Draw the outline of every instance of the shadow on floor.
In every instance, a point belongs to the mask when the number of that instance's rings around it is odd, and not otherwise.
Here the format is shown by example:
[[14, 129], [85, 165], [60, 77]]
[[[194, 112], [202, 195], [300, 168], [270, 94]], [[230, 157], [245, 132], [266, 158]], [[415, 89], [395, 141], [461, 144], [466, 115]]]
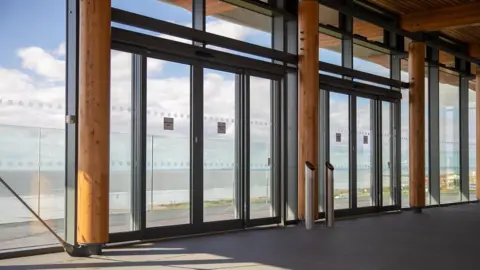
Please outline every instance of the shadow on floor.
[[222, 269], [240, 267], [244, 269], [253, 269], [260, 266], [267, 266], [288, 269], [384, 269], [388, 270], [401, 269], [449, 269], [476, 269], [474, 262], [478, 256], [478, 228], [480, 228], [480, 204], [469, 204], [455, 206], [427, 209], [421, 214], [406, 212], [400, 214], [369, 217], [359, 219], [338, 221], [333, 228], [326, 228], [322, 225], [317, 225], [310, 232], [301, 226], [290, 228], [281, 228], [172, 240], [146, 245], [106, 250], [103, 257], [98, 258], [74, 260], [52, 264], [26, 264], [19, 259], [17, 265], [11, 264], [3, 269], [21, 270], [28, 269], [64, 269], [83, 268], [120, 269], [124, 267], [180, 267], [184, 269]]

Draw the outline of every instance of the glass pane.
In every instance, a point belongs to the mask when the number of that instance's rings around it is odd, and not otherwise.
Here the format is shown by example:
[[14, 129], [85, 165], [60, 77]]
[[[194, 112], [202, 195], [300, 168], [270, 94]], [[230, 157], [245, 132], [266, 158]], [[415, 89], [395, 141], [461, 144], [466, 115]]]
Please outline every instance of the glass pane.
[[325, 6], [319, 4], [319, 22], [324, 25], [330, 25], [335, 27], [339, 27], [339, 13], [338, 11]]
[[112, 0], [112, 7], [124, 10], [146, 16], [166, 21], [188, 27], [192, 27], [192, 0], [171, 1], [169, 0], [141, 0], [137, 1], [127, 0]]
[[272, 18], [262, 14], [221, 1], [206, 1], [206, 31], [215, 34], [246, 42], [266, 47], [271, 48], [272, 44]]
[[205, 68], [204, 73], [204, 190], [204, 222], [213, 221], [234, 219], [238, 218], [237, 207], [237, 198], [236, 193], [238, 188], [236, 173], [237, 162], [236, 141], [237, 124], [236, 113], [236, 74], [213, 70]]
[[272, 201], [273, 178], [272, 177], [272, 146], [271, 141], [272, 137], [272, 112], [271, 101], [272, 99], [271, 80], [262, 78], [250, 77], [250, 219], [268, 217], [273, 216]]
[[356, 18], [354, 18], [353, 21], [353, 32], [355, 35], [359, 35], [364, 37], [371, 41], [374, 41], [382, 43], [384, 42], [384, 30], [383, 28]]
[[429, 97], [428, 92], [429, 84], [428, 73], [428, 69], [429, 68], [425, 67], [425, 203], [426, 205], [430, 205], [433, 198], [434, 197], [430, 195], [430, 187], [429, 183], [430, 179], [429, 170], [429, 131], [428, 124], [430, 120], [429, 119]]
[[335, 195], [334, 206], [335, 209], [342, 209], [349, 208], [349, 96], [341, 94], [330, 92], [330, 99], [329, 103], [330, 113], [330, 161], [334, 167], [334, 197]]
[[455, 56], [447, 53], [443, 51], [440, 51], [439, 54], [439, 63], [448, 66], [446, 67], [451, 67], [455, 68]]
[[[401, 134], [400, 138], [401, 142], [401, 160], [400, 164], [401, 176], [400, 180], [401, 190], [401, 199], [402, 207], [410, 207], [409, 196], [409, 88], [405, 89], [401, 89], [402, 96], [401, 105]], [[409, 82], [408, 62], [407, 60], [401, 60], [401, 78], [403, 82]]]
[[[66, 29], [65, 20], [66, 1], [41, 1], [7, 0], [0, 3], [0, 31], [4, 34], [0, 43], [0, 175], [27, 203], [39, 215], [63, 238], [64, 232], [65, 200], [65, 33]], [[57, 241], [39, 221], [5, 188], [0, 183], [0, 252], [12, 252], [20, 249], [39, 248], [49, 245], [59, 245]]]
[[440, 140], [440, 199], [441, 203], [451, 203], [460, 201], [460, 186], [459, 167], [460, 167], [459, 152], [459, 77], [445, 72], [440, 71], [440, 104], [439, 108], [440, 124], [439, 130]]
[[475, 80], [469, 82], [469, 116], [468, 114], [469, 120], [469, 180], [470, 200], [477, 200], [476, 191], [476, 101]]
[[388, 206], [393, 204], [393, 197], [392, 182], [393, 180], [391, 167], [392, 169], [391, 149], [392, 145], [391, 141], [392, 137], [391, 128], [391, 119], [390, 117], [392, 104], [388, 102], [382, 102], [382, 134], [381, 138], [382, 142], [382, 172], [383, 202], [383, 206]]
[[373, 125], [371, 121], [372, 112], [371, 111], [371, 100], [359, 97], [357, 97], [357, 176], [357, 207], [374, 206], [375, 202], [374, 197], [374, 190], [375, 180], [374, 175], [372, 172], [372, 166], [374, 149], [374, 145], [372, 139], [372, 131]]
[[[338, 65], [342, 65], [342, 45], [341, 40], [332, 36], [321, 33], [319, 33], [319, 60], [326, 63]], [[334, 76], [338, 76], [337, 74], [333, 74]], [[329, 75], [333, 75], [328, 73], [327, 73]]]
[[147, 75], [147, 169], [146, 177], [147, 181], [147, 213], [146, 217], [147, 227], [155, 227], [190, 223], [190, 66], [177, 63], [148, 58]]
[[353, 65], [354, 69], [365, 72], [388, 78], [390, 77], [390, 55], [355, 44], [353, 46], [353, 54], [354, 56], [353, 61]]
[[132, 138], [131, 129], [131, 61], [132, 54], [118, 51], [111, 51], [111, 60], [112, 66], [111, 70], [110, 123], [110, 171], [109, 190], [110, 194], [109, 203], [109, 219], [110, 233], [116, 232], [129, 231], [131, 222], [131, 210], [130, 203], [132, 194], [131, 191], [131, 142]]

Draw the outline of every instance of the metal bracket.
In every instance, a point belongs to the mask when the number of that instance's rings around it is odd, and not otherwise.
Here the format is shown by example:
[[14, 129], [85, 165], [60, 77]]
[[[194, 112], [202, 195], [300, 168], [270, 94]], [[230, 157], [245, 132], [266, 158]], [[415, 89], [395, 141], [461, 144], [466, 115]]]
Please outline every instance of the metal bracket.
[[66, 123], [69, 124], [76, 124], [77, 122], [77, 117], [74, 115], [66, 115]]

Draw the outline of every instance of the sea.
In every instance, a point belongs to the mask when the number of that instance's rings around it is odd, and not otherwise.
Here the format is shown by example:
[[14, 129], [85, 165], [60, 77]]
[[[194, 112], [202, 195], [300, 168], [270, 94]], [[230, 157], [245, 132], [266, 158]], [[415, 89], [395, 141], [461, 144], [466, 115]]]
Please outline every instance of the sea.
[[[65, 183], [65, 130], [56, 129], [10, 126], [0, 126], [0, 175], [43, 219], [56, 219], [64, 217]], [[184, 203], [189, 202], [190, 170], [189, 137], [172, 137], [161, 133], [160, 135], [147, 135], [147, 167], [146, 178], [147, 208], [164, 205]], [[236, 164], [234, 156], [235, 142], [234, 137], [220, 137], [213, 136], [204, 138], [204, 201], [231, 200], [236, 192], [235, 172]], [[112, 213], [123, 211], [130, 208], [131, 180], [130, 134], [112, 133], [111, 137], [110, 172], [110, 209]], [[270, 172], [271, 168], [270, 141], [252, 139], [251, 146], [250, 181], [251, 198], [269, 198], [272, 181]], [[330, 151], [331, 161], [334, 165], [335, 189], [347, 190], [349, 169], [348, 160], [348, 142], [344, 141], [335, 144], [336, 133], [331, 138], [332, 145]], [[0, 187], [0, 224], [29, 221], [34, 220], [32, 216], [7, 189]], [[359, 135], [357, 143], [357, 189], [369, 189], [372, 180], [371, 167], [372, 152], [368, 142], [363, 135]], [[459, 167], [458, 151], [453, 151], [455, 145], [446, 144], [442, 149], [447, 149], [441, 155], [441, 169], [443, 176], [458, 177]], [[391, 162], [386, 157], [382, 164], [384, 186], [390, 183], [389, 167]], [[408, 186], [408, 162], [402, 158], [402, 187]], [[475, 160], [473, 154], [470, 162], [471, 174], [475, 169]], [[408, 157], [407, 148], [402, 150], [402, 157]], [[383, 156], [388, 157], [390, 152], [383, 150]]]

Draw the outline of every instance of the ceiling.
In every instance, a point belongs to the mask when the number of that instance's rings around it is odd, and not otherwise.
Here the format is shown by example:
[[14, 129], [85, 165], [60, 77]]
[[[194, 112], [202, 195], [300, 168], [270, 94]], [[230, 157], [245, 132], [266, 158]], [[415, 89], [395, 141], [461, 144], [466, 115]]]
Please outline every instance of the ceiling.
[[457, 6], [455, 5], [464, 4], [478, 2], [477, 0], [367, 0], [365, 1], [395, 13], [403, 15], [412, 13], [420, 11], [426, 11], [439, 8]]
[[[427, 18], [425, 17], [434, 17], [438, 11], [439, 15], [437, 19], [441, 20], [442, 14], [448, 16], [455, 18], [456, 14], [459, 20], [464, 20], [463, 23], [458, 23], [451, 27], [445, 26], [440, 29], [434, 29], [449, 37], [467, 43], [476, 43], [480, 44], [480, 16], [472, 12], [478, 12], [480, 11], [471, 9], [469, 14], [468, 12], [470, 10], [466, 7], [472, 7], [475, 3], [480, 4], [480, 0], [364, 0], [364, 1], [391, 12], [400, 15], [400, 17], [410, 17], [417, 14], [421, 15], [423, 23]], [[468, 21], [465, 21], [465, 16], [472, 16], [472, 20]], [[461, 12], [456, 10], [463, 7], [467, 8]], [[453, 11], [449, 14], [448, 10], [452, 10]], [[464, 15], [464, 11], [468, 13]]]

